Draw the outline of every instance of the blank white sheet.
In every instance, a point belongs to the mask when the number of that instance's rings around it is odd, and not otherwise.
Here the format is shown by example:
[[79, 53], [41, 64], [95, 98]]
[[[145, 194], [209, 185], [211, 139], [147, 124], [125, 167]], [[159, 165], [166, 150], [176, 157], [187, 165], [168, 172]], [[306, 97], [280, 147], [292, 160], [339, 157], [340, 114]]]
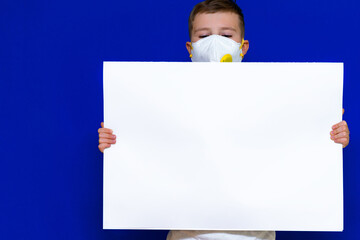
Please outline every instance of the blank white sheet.
[[104, 188], [103, 229], [110, 229], [266, 230], [329, 231], [343, 231], [343, 219], [342, 146], [333, 142], [330, 138], [331, 125], [342, 121], [343, 63], [197, 63], [141, 62], [104, 62], [104, 123], [106, 128], [112, 129], [117, 136], [117, 143], [104, 152]]

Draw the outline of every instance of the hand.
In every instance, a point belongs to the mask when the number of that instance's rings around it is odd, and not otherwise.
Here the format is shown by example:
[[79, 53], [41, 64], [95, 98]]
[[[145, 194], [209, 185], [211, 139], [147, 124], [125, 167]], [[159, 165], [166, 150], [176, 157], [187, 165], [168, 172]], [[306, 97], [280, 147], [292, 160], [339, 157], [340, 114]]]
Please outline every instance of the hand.
[[[331, 138], [335, 143], [341, 143], [344, 149], [349, 143], [350, 138], [349, 136], [350, 132], [347, 124], [344, 120], [332, 126], [332, 131], [330, 132]], [[343, 115], [344, 113], [344, 108], [343, 110]]]
[[110, 147], [111, 145], [116, 143], [116, 135], [114, 135], [112, 130], [107, 128], [104, 128], [104, 124], [105, 123], [101, 122], [101, 128], [98, 129], [99, 137], [99, 143], [98, 147], [101, 152], [103, 152], [105, 149]]

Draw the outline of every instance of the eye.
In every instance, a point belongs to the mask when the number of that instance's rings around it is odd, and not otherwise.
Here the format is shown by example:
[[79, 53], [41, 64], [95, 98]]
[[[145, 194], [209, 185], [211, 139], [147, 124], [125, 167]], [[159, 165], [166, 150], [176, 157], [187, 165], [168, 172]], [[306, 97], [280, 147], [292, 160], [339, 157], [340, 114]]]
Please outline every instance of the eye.
[[204, 38], [210, 36], [208, 35], [200, 35], [199, 38]]
[[233, 36], [231, 35], [221, 35], [228, 38], [231, 38]]

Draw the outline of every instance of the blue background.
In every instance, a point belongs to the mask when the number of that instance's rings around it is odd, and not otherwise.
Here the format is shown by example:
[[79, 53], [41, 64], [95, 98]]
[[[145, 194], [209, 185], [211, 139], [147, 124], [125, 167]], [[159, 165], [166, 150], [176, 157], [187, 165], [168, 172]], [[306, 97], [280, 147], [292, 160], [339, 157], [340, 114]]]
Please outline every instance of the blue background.
[[[1, 119], [0, 148], [1, 168], [0, 181], [1, 185], [0, 206], [0, 239], [165, 239], [167, 231], [136, 231], [102, 230], [102, 154], [98, 149], [98, 129], [103, 118], [102, 61], [190, 61], [184, 44], [188, 39], [187, 19], [192, 7], [200, 1], [187, 0], [177, 1], [159, 0], [118, 1], [112, 0], [96, 1], [92, 0], [84, 1], [69, 0], [55, 1], [36, 0], [30, 1], [0, 0], [0, 103]], [[344, 151], [344, 179], [345, 227], [344, 232], [331, 233], [319, 232], [277, 232], [277, 239], [358, 239], [360, 225], [359, 210], [360, 196], [359, 175], [359, 116], [358, 101], [360, 71], [359, 58], [360, 2], [356, 0], [262, 0], [254, 1], [237, 1], [244, 11], [246, 27], [245, 36], [250, 42], [250, 49], [244, 61], [283, 62], [345, 62], [344, 97], [345, 118], [350, 126], [351, 136], [350, 144]], [[281, 129], [281, 124], [275, 128]]]

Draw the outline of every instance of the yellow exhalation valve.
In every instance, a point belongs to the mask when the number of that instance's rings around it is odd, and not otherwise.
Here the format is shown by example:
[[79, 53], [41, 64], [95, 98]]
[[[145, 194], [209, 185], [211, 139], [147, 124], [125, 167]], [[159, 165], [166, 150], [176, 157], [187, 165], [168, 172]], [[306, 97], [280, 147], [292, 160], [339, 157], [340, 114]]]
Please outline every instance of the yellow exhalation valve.
[[232, 56], [229, 54], [224, 55], [221, 59], [220, 62], [232, 62]]

